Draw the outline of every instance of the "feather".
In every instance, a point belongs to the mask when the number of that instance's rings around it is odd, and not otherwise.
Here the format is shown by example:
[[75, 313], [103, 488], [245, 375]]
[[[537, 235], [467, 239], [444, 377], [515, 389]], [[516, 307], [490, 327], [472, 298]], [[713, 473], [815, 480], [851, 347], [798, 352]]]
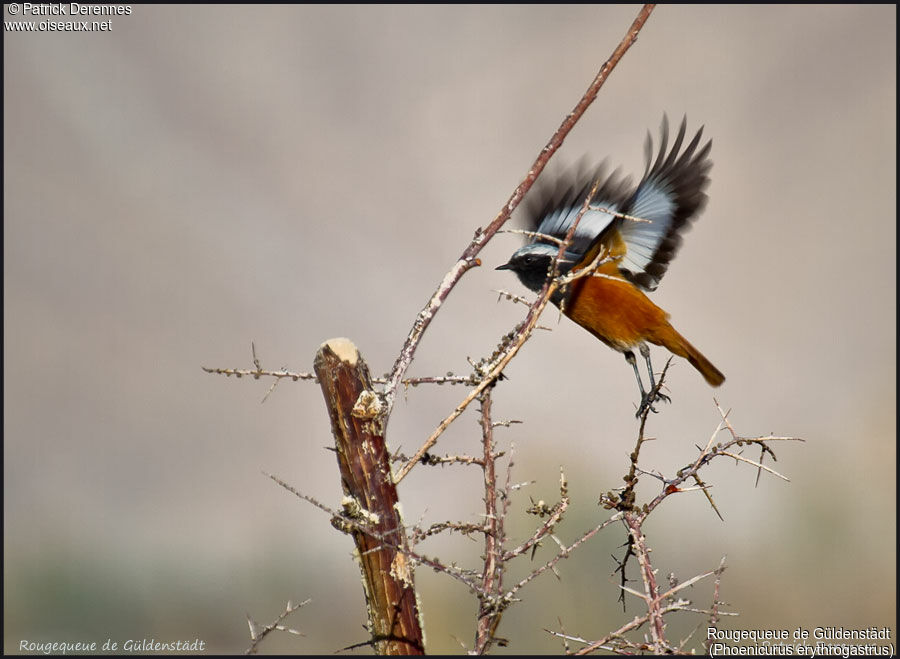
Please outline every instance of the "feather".
[[[525, 223], [529, 230], [564, 239], [595, 182], [602, 181], [591, 205], [646, 220], [636, 221], [593, 209], [587, 210], [579, 223], [568, 251], [573, 260], [588, 253], [596, 241], [611, 240], [615, 231], [627, 247], [618, 267], [625, 279], [646, 290], [655, 290], [681, 244], [681, 234], [705, 206], [707, 199], [705, 190], [709, 182], [711, 140], [700, 147], [703, 130], [702, 126], [682, 152], [686, 129], [686, 117], [682, 121], [670, 150], [668, 118], [663, 116], [660, 132], [659, 149], [654, 158], [653, 138], [648, 134], [645, 144], [645, 172], [637, 187], [632, 190], [630, 179], [623, 177], [618, 169], [607, 175], [605, 162], [589, 169], [584, 158], [573, 168], [545, 172], [527, 198]], [[530, 243], [552, 243], [537, 236]]]

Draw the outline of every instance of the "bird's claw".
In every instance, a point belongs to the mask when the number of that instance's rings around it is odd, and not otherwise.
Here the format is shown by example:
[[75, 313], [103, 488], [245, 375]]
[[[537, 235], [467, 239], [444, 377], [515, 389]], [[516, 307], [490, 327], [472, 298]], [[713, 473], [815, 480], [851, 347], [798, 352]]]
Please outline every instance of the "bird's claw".
[[638, 419], [647, 411], [654, 413], [658, 413], [658, 411], [652, 404], [658, 400], [667, 403], [671, 403], [671, 398], [667, 395], [660, 392], [657, 386], [652, 389], [648, 392], [642, 395], [641, 403], [635, 415]]

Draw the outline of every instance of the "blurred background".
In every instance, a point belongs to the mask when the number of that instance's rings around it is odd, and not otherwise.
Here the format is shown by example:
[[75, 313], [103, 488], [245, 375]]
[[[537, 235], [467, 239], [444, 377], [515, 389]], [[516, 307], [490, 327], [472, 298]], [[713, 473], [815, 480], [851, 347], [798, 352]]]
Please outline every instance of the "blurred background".
[[[414, 318], [478, 228], [489, 223], [635, 18], [638, 6], [135, 6], [105, 32], [4, 34], [4, 651], [16, 652], [20, 641], [204, 640], [211, 651], [240, 652], [249, 645], [246, 615], [268, 623], [291, 601], [313, 600], [287, 621], [306, 636], [271, 636], [262, 652], [326, 653], [366, 640], [364, 603], [350, 539], [332, 528], [326, 515], [286, 493], [261, 474], [270, 471], [330, 506], [342, 496], [322, 396], [316, 384], [283, 382], [260, 404], [272, 382], [207, 375], [200, 366], [251, 368], [251, 339], [264, 368], [310, 370], [317, 346], [335, 335], [354, 339], [375, 375], [389, 370]], [[706, 471], [724, 523], [697, 492], [669, 498], [645, 527], [660, 573], [687, 579], [728, 559], [720, 596], [738, 616], [721, 624], [733, 629], [890, 626], [896, 632], [896, 8], [892, 6], [660, 6], [554, 160], [609, 159], [640, 177], [646, 130], [656, 134], [664, 112], [713, 138], [711, 198], [653, 299], [671, 313], [674, 325], [728, 375], [723, 388], [712, 391], [686, 362], [677, 359], [667, 379], [673, 402], [651, 418], [641, 466], [670, 475], [693, 459], [719, 423], [714, 395], [741, 434], [802, 436], [807, 442], [774, 445], [786, 483], [725, 460]], [[501, 447], [515, 446], [513, 482], [530, 482], [514, 499], [511, 543], [531, 535], [530, 497], [555, 502], [562, 467], [574, 502], [557, 536], [568, 543], [609, 515], [595, 503], [601, 493], [621, 485], [637, 430], [634, 374], [621, 357], [550, 308], [543, 325], [510, 366], [494, 397], [495, 416], [526, 422], [497, 432]], [[622, 558], [625, 530], [614, 526], [523, 591], [498, 630], [511, 644], [498, 652], [561, 652], [545, 627], [596, 639], [641, 611], [633, 597], [622, 611], [612, 555]], [[499, 300], [494, 288], [526, 293], [511, 273], [494, 271], [522, 241], [504, 233], [493, 240], [445, 304], [422, 343], [409, 375], [466, 374], [524, 314], [524, 307]], [[400, 486], [407, 523], [479, 519], [481, 474], [461, 468], [417, 468]], [[476, 603], [461, 584], [427, 570], [418, 570], [429, 652], [461, 652], [472, 644]], [[460, 387], [418, 387], [397, 403], [387, 437], [392, 448], [413, 452], [465, 394]], [[457, 535], [429, 540], [420, 550], [477, 568], [482, 546]], [[440, 454], [480, 450], [474, 405], [435, 447]], [[668, 624], [675, 641], [706, 620], [685, 613]], [[515, 566], [509, 584], [554, 553], [547, 547]], [[702, 609], [711, 601], [709, 580], [685, 593]], [[659, 483], [645, 476], [637, 493], [645, 500], [658, 492]]]

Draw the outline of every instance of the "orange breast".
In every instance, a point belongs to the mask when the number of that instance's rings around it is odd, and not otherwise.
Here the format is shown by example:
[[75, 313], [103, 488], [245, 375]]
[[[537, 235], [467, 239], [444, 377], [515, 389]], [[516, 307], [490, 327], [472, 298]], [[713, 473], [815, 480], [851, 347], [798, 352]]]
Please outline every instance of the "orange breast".
[[618, 270], [612, 262], [601, 268], [594, 276], [583, 277], [570, 284], [563, 308], [564, 313], [615, 350], [625, 351], [644, 341], [653, 341], [658, 330], [669, 327], [666, 313], [647, 298], [645, 294], [618, 274]]

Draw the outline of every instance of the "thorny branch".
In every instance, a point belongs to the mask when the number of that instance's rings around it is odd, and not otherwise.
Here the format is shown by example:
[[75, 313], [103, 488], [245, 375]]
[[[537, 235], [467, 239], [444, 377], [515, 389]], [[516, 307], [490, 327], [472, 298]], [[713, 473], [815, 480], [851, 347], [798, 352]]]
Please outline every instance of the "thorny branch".
[[[724, 558], [718, 569], [694, 577], [680, 584], [673, 578], [669, 590], [661, 592], [642, 525], [649, 515], [668, 497], [674, 494], [698, 490], [703, 491], [717, 515], [721, 516], [698, 472], [718, 456], [726, 457], [750, 464], [788, 481], [788, 479], [762, 464], [762, 456], [768, 454], [775, 460], [774, 452], [767, 442], [776, 441], [804, 441], [799, 438], [770, 436], [749, 438], [738, 435], [728, 419], [728, 413], [715, 401], [721, 420], [698, 456], [691, 464], [677, 471], [675, 478], [668, 479], [660, 474], [645, 471], [637, 466], [641, 446], [648, 439], [644, 433], [649, 407], [642, 412], [640, 428], [635, 448], [630, 457], [630, 470], [624, 478], [626, 484], [619, 496], [610, 491], [602, 497], [600, 502], [606, 509], [617, 509], [629, 536], [628, 550], [616, 571], [622, 571], [621, 594], [629, 593], [643, 600], [647, 608], [647, 614], [619, 630], [587, 645], [579, 654], [601, 649], [649, 651], [659, 653], [679, 651], [689, 639], [684, 639], [678, 648], [673, 647], [665, 635], [664, 615], [675, 610], [695, 610], [687, 608], [688, 602], [666, 603], [675, 593], [711, 575], [716, 575], [712, 606], [708, 612], [711, 624], [727, 613], [720, 611], [719, 589], [721, 576], [725, 568]], [[651, 501], [641, 506], [637, 506], [634, 490], [639, 475], [648, 473], [661, 481], [662, 489]], [[626, 586], [625, 568], [630, 556], [637, 558], [643, 585], [642, 592]], [[632, 629], [636, 629], [646, 623], [650, 626], [650, 643], [634, 644], [621, 638], [621, 634]], [[732, 450], [748, 445], [760, 446], [761, 461], [753, 461]], [[717, 436], [726, 427], [732, 436], [729, 440], [716, 443]], [[698, 487], [682, 487], [689, 480], [698, 483]], [[665, 368], [659, 379], [661, 385], [666, 373]], [[565, 640], [577, 640], [567, 636]]]
[[285, 610], [277, 617], [275, 621], [267, 625], [261, 625], [253, 620], [248, 613], [247, 617], [251, 638], [251, 644], [245, 652], [245, 654], [257, 654], [259, 643], [274, 630], [282, 631], [296, 635], [303, 636], [302, 632], [289, 628], [284, 627], [282, 623], [286, 618], [298, 609], [307, 604], [312, 600], [308, 599], [298, 604], [294, 604], [288, 600]]
[[[647, 517], [664, 499], [677, 493], [695, 491], [697, 487], [680, 487], [687, 481], [698, 477], [697, 473], [719, 455], [733, 460], [742, 446], [758, 446], [774, 458], [774, 453], [766, 441], [804, 441], [793, 437], [744, 437], [738, 434], [727, 419], [728, 413], [716, 404], [722, 419], [698, 457], [671, 479], [653, 473], [661, 482], [661, 492], [648, 503], [638, 507], [634, 502], [629, 506], [611, 492], [600, 499], [606, 509], [621, 508], [610, 517], [567, 545], [563, 544], [552, 558], [506, 589], [502, 588], [502, 576], [510, 561], [534, 550], [544, 538], [551, 537], [569, 503], [567, 483], [562, 475], [560, 481], [561, 500], [552, 506], [539, 502], [532, 509], [547, 518], [528, 539], [511, 549], [503, 549], [503, 524], [508, 512], [511, 492], [517, 488], [510, 484], [510, 472], [508, 468], [504, 489], [497, 489], [496, 460], [502, 455], [494, 450], [492, 430], [498, 425], [490, 419], [489, 389], [482, 401], [481, 425], [484, 444], [483, 459], [459, 464], [475, 464], [485, 472], [486, 519], [483, 524], [444, 523], [429, 527], [429, 532], [412, 531], [410, 535], [417, 541], [442, 530], [455, 530], [466, 533], [479, 533], [485, 536], [485, 562], [480, 574], [424, 555], [410, 548], [394, 547], [406, 554], [413, 564], [421, 564], [445, 574], [466, 585], [480, 600], [475, 651], [484, 652], [494, 643], [506, 642], [495, 636], [502, 612], [517, 599], [518, 591], [545, 572], [552, 569], [581, 545], [614, 522], [621, 521], [630, 532], [629, 551], [638, 559], [644, 586], [642, 592], [622, 584], [621, 591], [634, 595], [646, 603], [647, 612], [600, 639], [591, 641], [555, 632], [550, 633], [566, 640], [585, 643], [575, 654], [584, 654], [600, 649], [621, 652], [667, 652], [680, 650], [689, 639], [674, 647], [665, 636], [664, 616], [677, 611], [707, 614], [712, 625], [722, 615], [734, 615], [720, 610], [719, 587], [725, 559], [717, 570], [698, 575], [681, 583], [672, 580], [668, 589], [660, 589], [642, 526]], [[380, 534], [363, 518], [334, 510], [299, 492], [276, 477], [269, 477], [290, 491], [331, 515], [336, 528], [352, 528], [370, 535], [384, 545], [391, 546], [390, 539]], [[716, 576], [712, 605], [708, 610], [695, 609], [687, 599], [674, 599], [677, 593], [712, 575]], [[650, 640], [636, 644], [623, 636], [648, 624], [650, 628]], [[728, 429], [731, 438], [716, 444], [716, 438], [723, 429]], [[650, 473], [635, 466], [634, 475]], [[740, 461], [758, 465], [757, 461]]]
[[492, 398], [488, 389], [481, 397], [481, 420], [483, 451], [482, 467], [484, 480], [485, 527], [484, 544], [484, 565], [482, 575], [482, 590], [489, 595], [481, 596], [476, 624], [475, 653], [480, 654], [486, 653], [494, 641], [495, 635], [502, 613], [502, 607], [498, 605], [497, 595], [501, 592], [503, 571], [502, 560], [502, 547], [505, 537], [503, 526], [504, 517], [498, 514], [496, 464], [497, 455], [494, 451], [493, 426], [491, 416]]
[[[304, 380], [310, 380], [318, 384], [318, 379], [314, 373], [289, 371], [285, 369], [273, 370], [258, 368], [248, 369], [200, 367], [207, 373], [223, 375], [227, 377], [233, 376], [240, 378], [245, 376], [259, 379], [264, 376], [279, 379]], [[449, 374], [445, 376], [431, 376], [402, 379], [401, 385], [415, 387], [422, 384], [457, 384], [474, 385], [478, 383], [473, 375], [461, 376]], [[379, 378], [375, 377], [371, 380], [376, 384], [386, 384], [387, 377]]]

